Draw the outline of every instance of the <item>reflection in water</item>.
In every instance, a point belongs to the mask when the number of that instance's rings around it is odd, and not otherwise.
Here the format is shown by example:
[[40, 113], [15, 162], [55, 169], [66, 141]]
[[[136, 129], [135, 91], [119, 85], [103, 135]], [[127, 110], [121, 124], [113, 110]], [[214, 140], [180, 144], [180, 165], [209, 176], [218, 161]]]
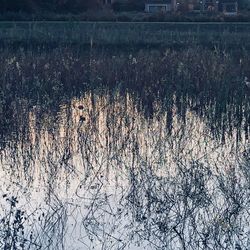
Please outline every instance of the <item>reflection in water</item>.
[[[139, 102], [132, 94], [104, 94], [89, 92], [79, 99], [75, 98], [61, 105], [59, 110], [44, 112], [40, 105], [29, 107], [24, 101], [10, 104], [15, 106], [16, 113], [14, 126], [9, 133], [5, 134], [1, 143], [1, 172], [0, 191], [2, 196], [1, 209], [2, 221], [0, 230], [1, 236], [0, 243], [4, 249], [249, 249], [249, 207], [250, 164], [248, 137], [238, 135], [242, 128], [229, 128], [225, 123], [222, 129], [216, 128], [217, 133], [224, 133], [223, 141], [216, 139], [206, 116], [198, 115], [195, 109], [186, 108], [185, 114], [178, 113], [178, 99], [174, 97], [172, 110], [162, 108], [162, 102], [153, 101], [152, 106], [152, 115], [146, 117]], [[171, 134], [169, 129], [171, 123]]]

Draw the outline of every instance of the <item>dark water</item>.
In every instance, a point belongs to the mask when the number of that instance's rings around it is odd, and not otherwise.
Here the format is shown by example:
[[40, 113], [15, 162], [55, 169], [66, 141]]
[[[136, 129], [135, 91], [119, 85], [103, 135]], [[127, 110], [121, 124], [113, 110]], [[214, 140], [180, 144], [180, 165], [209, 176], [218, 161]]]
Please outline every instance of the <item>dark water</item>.
[[33, 99], [26, 95], [11, 94], [2, 98], [1, 109], [1, 131], [0, 152], [1, 166], [0, 190], [1, 200], [0, 249], [150, 249], [250, 249], [250, 219], [249, 214], [250, 202], [249, 99], [248, 89], [244, 85], [238, 93], [243, 94], [237, 99], [234, 91], [225, 98], [225, 92], [208, 96], [205, 92], [192, 94], [192, 90], [182, 91], [171, 89], [164, 90], [164, 96], [151, 88], [147, 93], [131, 88], [114, 88], [109, 90], [104, 87], [58, 98], [55, 94], [50, 103], [37, 97]]

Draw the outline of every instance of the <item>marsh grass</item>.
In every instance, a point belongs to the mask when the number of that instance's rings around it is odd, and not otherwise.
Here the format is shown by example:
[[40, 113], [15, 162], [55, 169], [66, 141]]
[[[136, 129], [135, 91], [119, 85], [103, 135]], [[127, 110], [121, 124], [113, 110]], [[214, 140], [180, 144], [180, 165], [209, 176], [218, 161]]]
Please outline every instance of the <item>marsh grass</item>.
[[[200, 47], [184, 50], [142, 50], [129, 53], [117, 50], [112, 53], [108, 50], [96, 50], [86, 51], [67, 48], [51, 49], [48, 53], [46, 50], [36, 51], [22, 49], [15, 51], [2, 50], [0, 71], [1, 75], [1, 98], [0, 109], [6, 116], [1, 122], [2, 132], [15, 120], [19, 120], [19, 116], [25, 105], [28, 109], [39, 103], [43, 109], [49, 108], [52, 112], [56, 112], [60, 104], [65, 103], [71, 97], [76, 96], [88, 90], [116, 92], [117, 91], [123, 94], [132, 93], [138, 101], [138, 105], [148, 118], [153, 114], [155, 101], [160, 101], [163, 108], [163, 112], [167, 111], [168, 117], [168, 130], [172, 128], [173, 105], [177, 106], [175, 111], [185, 123], [186, 110], [190, 109], [201, 117], [207, 118], [209, 126], [215, 135], [223, 139], [225, 131], [231, 133], [235, 127], [240, 132], [243, 127], [247, 139], [249, 135], [249, 89], [244, 82], [244, 77], [250, 77], [248, 51], [242, 50], [235, 52], [205, 49]], [[24, 105], [12, 101], [15, 99]]]
[[[40, 249], [56, 249], [54, 248], [64, 249], [64, 241], [65, 221], [67, 220], [65, 212], [65, 207], [60, 204], [55, 204], [56, 199], [48, 205], [43, 207], [43, 209], [36, 207], [33, 212], [19, 209], [18, 201], [16, 197], [12, 197], [9, 199], [10, 203], [10, 208], [7, 207], [4, 211], [8, 213], [1, 219], [0, 227], [1, 239], [0, 244], [3, 250], [9, 250]], [[24, 208], [24, 204], [20, 207]], [[24, 197], [20, 197], [21, 200]]]
[[0, 49], [0, 114], [0, 134], [1, 190], [5, 198], [1, 206], [5, 219], [0, 222], [0, 243], [8, 249], [69, 249], [73, 247], [83, 249], [130, 249], [134, 247], [149, 249], [241, 249], [249, 249], [249, 180], [249, 136], [250, 116], [249, 89], [243, 80], [250, 75], [250, 64], [249, 53], [246, 49], [228, 50], [217, 47], [211, 50], [202, 46], [194, 46], [187, 49], [129, 49], [125, 50], [97, 48], [85, 49], [75, 46], [16, 48], [9, 46]]

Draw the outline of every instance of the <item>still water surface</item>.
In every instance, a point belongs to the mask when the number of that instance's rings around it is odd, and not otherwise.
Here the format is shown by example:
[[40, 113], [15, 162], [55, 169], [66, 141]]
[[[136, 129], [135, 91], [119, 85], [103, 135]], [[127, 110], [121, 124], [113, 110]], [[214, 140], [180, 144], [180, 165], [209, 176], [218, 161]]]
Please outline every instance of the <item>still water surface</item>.
[[190, 108], [185, 109], [185, 121], [181, 118], [175, 105], [171, 108], [171, 131], [169, 127], [169, 109], [163, 108], [162, 102], [154, 101], [150, 115], [145, 115], [140, 104], [132, 94], [104, 93], [87, 92], [78, 98], [72, 98], [55, 110], [46, 110], [38, 103], [31, 106], [20, 100], [12, 103], [16, 110], [15, 119], [2, 137], [0, 148], [1, 166], [0, 190], [1, 198], [0, 208], [2, 221], [0, 230], [1, 236], [0, 243], [2, 249], [135, 249], [250, 249], [249, 211], [250, 207], [250, 166], [249, 141], [242, 126], [235, 129], [226, 124], [221, 128], [216, 129], [216, 137], [210, 119]]

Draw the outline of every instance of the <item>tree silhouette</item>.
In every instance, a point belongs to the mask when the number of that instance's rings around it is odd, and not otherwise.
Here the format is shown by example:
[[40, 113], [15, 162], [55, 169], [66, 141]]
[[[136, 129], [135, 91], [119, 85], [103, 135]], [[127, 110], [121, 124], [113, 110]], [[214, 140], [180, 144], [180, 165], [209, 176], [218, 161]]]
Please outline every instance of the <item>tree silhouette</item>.
[[99, 0], [0, 0], [0, 11], [5, 12], [33, 12], [39, 9], [45, 11], [53, 11], [74, 12], [78, 12], [85, 11], [91, 9], [97, 9], [101, 7], [101, 1]]
[[36, 9], [36, 5], [35, 1], [31, 0], [0, 0], [0, 10], [3, 11], [10, 11], [17, 12], [21, 11], [28, 12], [32, 12]]

